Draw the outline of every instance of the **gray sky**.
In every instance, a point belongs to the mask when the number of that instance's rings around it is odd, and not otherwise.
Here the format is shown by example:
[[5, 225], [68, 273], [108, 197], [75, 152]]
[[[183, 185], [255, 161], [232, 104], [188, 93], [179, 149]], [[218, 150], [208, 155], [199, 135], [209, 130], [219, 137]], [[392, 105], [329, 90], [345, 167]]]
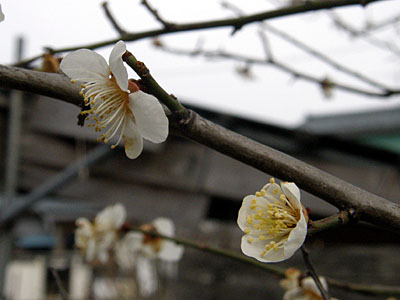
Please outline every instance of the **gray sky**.
[[[149, 67], [153, 75], [165, 89], [190, 103], [264, 122], [292, 126], [299, 125], [308, 114], [324, 114], [398, 106], [400, 102], [400, 97], [393, 97], [388, 100], [373, 99], [334, 90], [334, 97], [328, 100], [322, 94], [318, 86], [294, 78], [271, 67], [259, 66], [252, 67], [253, 80], [244, 79], [234, 70], [244, 64], [232, 61], [177, 56], [164, 53], [152, 47], [150, 38], [138, 42], [128, 43], [128, 49]], [[40, 54], [44, 46], [60, 47], [86, 44], [118, 37], [106, 18], [101, 7], [101, 1], [89, 0], [82, 1], [74, 0], [0, 0], [6, 20], [0, 24], [1, 45], [0, 50], [0, 63], [6, 64], [14, 61], [14, 40], [19, 35], [26, 37], [25, 57]], [[370, 45], [361, 39], [352, 39], [345, 33], [334, 28], [332, 21], [324, 11], [314, 14], [305, 14], [277, 19], [269, 23], [324, 52], [336, 60], [379, 80], [383, 83], [400, 86], [400, 57]], [[207, 30], [188, 33], [179, 33], [161, 37], [166, 44], [173, 47], [191, 50], [201, 38], [204, 49], [221, 50], [263, 58], [263, 52], [258, 32], [259, 26], [254, 24], [245, 27], [232, 37], [229, 29]], [[193, 1], [175, 0], [152, 0], [151, 2], [167, 20], [174, 22], [192, 22], [233, 16], [233, 13], [223, 8], [214, 0]], [[298, 69], [320, 76], [327, 76], [340, 82], [360, 86], [364, 85], [319, 62], [278, 38], [268, 34], [275, 58], [285, 62]], [[148, 12], [140, 5], [140, 1], [111, 0], [109, 6], [123, 28], [131, 32], [158, 28], [160, 26]], [[355, 26], [363, 26], [366, 20], [377, 22], [400, 13], [400, 8], [397, 1], [383, 1], [364, 9], [357, 7], [337, 9], [337, 13]], [[278, 1], [253, 0], [249, 1], [231, 1], [249, 13], [272, 9]], [[400, 47], [399, 36], [392, 28], [377, 31], [377, 37], [390, 39]], [[97, 50], [108, 58], [111, 47]]]

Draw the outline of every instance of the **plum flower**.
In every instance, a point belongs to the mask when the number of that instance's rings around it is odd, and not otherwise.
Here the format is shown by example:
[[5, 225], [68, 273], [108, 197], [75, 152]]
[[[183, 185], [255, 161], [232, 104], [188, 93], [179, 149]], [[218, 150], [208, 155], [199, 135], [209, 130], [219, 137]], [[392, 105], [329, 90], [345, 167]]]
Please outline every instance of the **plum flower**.
[[[115, 248], [116, 261], [121, 268], [126, 269], [132, 269], [135, 265], [135, 259], [139, 254], [149, 258], [158, 258], [162, 260], [172, 262], [177, 261], [183, 256], [183, 247], [178, 245], [171, 241], [157, 237], [152, 236], [138, 232], [131, 231], [126, 234], [122, 240], [118, 242]], [[173, 236], [175, 232], [174, 223], [169, 219], [160, 217], [156, 219], [150, 224], [146, 224], [140, 227], [143, 229], [156, 232], [169, 237]]]
[[82, 250], [88, 262], [95, 262], [97, 258], [102, 263], [107, 263], [109, 256], [109, 252], [115, 244], [117, 239], [117, 232], [122, 226], [125, 221], [126, 215], [125, 208], [120, 204], [115, 204], [115, 205], [107, 207], [97, 215], [93, 223], [85, 218], [80, 218], [76, 220], [77, 228], [75, 232], [75, 245]]
[[81, 49], [68, 54], [62, 61], [60, 67], [65, 74], [70, 77], [72, 82], [79, 81], [83, 83], [81, 93], [84, 98], [85, 105], [92, 106], [81, 114], [88, 114], [94, 123], [87, 125], [94, 128], [96, 132], [106, 131], [97, 139], [106, 143], [114, 137], [118, 137], [117, 142], [110, 147], [115, 148], [123, 139], [126, 155], [132, 159], [136, 158], [141, 154], [143, 147], [143, 138], [154, 143], [160, 143], [166, 140], [168, 133], [168, 120], [161, 105], [155, 97], [140, 91], [137, 85], [128, 80], [128, 73], [123, 63], [122, 56], [126, 51], [126, 44], [120, 40], [111, 51], [108, 64], [102, 56], [93, 51], [86, 49]]
[[5, 17], [1, 9], [1, 3], [0, 5], [0, 22], [4, 21]]
[[263, 262], [277, 262], [285, 260], [292, 256], [295, 252], [304, 242], [307, 232], [307, 225], [306, 214], [300, 202], [300, 191], [294, 183], [281, 183], [281, 188], [272, 177], [270, 182], [254, 195], [249, 195], [244, 198], [239, 213], [237, 222], [240, 228], [246, 234], [242, 237], [241, 248], [244, 254]]
[[[283, 297], [283, 300], [322, 300], [323, 298], [315, 282], [312, 277], [303, 277], [299, 269], [293, 268], [288, 268], [285, 272], [286, 279], [281, 280], [280, 284], [286, 291]], [[328, 288], [327, 283], [324, 277], [319, 277], [320, 282], [325, 290]], [[331, 298], [333, 300], [336, 298]]]

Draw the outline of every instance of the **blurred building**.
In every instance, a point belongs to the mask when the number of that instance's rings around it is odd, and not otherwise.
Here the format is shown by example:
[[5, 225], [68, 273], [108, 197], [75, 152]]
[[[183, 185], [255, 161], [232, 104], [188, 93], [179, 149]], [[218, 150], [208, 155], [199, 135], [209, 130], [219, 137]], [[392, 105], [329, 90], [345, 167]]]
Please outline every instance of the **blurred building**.
[[[174, 220], [179, 236], [197, 239], [206, 243], [239, 251], [241, 233], [235, 222], [242, 198], [261, 188], [269, 179], [268, 175], [196, 143], [171, 135], [166, 143], [158, 145], [146, 143], [143, 154], [136, 160], [126, 159], [122, 148], [108, 151], [102, 159], [88, 167], [82, 166], [74, 179], [67, 182], [25, 211], [10, 226], [13, 244], [6, 285], [6, 295], [8, 299], [35, 300], [60, 297], [49, 267], [57, 269], [72, 299], [85, 299], [92, 296], [95, 285], [105, 299], [119, 294], [117, 286], [133, 298], [137, 289], [127, 276], [120, 276], [117, 284], [113, 279], [112, 272], [108, 275], [89, 268], [72, 253], [75, 218], [83, 216], [91, 218], [106, 205], [122, 202], [128, 210], [128, 219], [135, 224], [146, 223], [161, 215]], [[225, 127], [296, 157], [365, 189], [398, 203], [400, 194], [398, 162], [400, 157], [400, 124], [399, 119], [400, 109], [396, 110], [311, 118], [299, 128], [288, 129], [261, 123], [203, 109], [195, 108], [200, 114]], [[96, 140], [97, 136], [91, 128], [76, 126], [79, 109], [71, 105], [48, 98], [26, 95], [23, 110], [17, 190], [18, 195], [27, 195], [36, 188], [52, 178], [78, 159], [89, 159], [93, 150], [100, 145]], [[188, 249], [177, 271], [174, 266], [158, 266], [159, 290], [145, 299], [281, 299], [283, 292], [278, 285], [278, 280], [269, 274], [238, 263]], [[317, 269], [334, 277], [367, 283], [372, 277], [376, 283], [399, 284], [391, 272], [400, 266], [400, 260], [390, 262], [387, 258], [398, 250], [399, 238], [379, 229], [361, 224], [349, 230], [339, 230], [311, 240], [310, 245], [314, 250]], [[0, 99], [0, 168], [5, 171], [9, 106], [7, 100], [8, 94], [3, 93]], [[320, 218], [336, 212], [336, 208], [303, 191], [304, 204], [312, 209], [311, 217]], [[366, 261], [378, 257], [374, 267], [366, 268], [354, 279], [354, 253], [363, 254]], [[296, 256], [287, 265], [302, 265], [300, 257]], [[0, 188], [4, 188], [4, 172], [0, 172]], [[14, 287], [17, 281], [25, 287]], [[339, 255], [349, 261], [339, 260]], [[265, 296], [265, 288], [271, 292]], [[163, 273], [160, 269], [171, 269]]]

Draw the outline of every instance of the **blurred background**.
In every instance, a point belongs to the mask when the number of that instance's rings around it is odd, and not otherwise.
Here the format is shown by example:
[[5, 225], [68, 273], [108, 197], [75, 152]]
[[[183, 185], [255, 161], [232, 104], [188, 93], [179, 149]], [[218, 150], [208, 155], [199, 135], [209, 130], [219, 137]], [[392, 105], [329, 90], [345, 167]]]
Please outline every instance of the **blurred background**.
[[[147, 223], [159, 216], [169, 217], [175, 222], [177, 235], [239, 252], [242, 233], [236, 225], [237, 213], [243, 197], [258, 190], [269, 180], [270, 176], [196, 143], [171, 135], [164, 144], [145, 144], [144, 153], [136, 160], [127, 160], [121, 148], [113, 150], [96, 142], [97, 135], [89, 128], [76, 126], [79, 108], [58, 100], [11, 90], [0, 90], [0, 172], [1, 227], [0, 286], [6, 299], [25, 300], [62, 299], [51, 269], [56, 269], [71, 299], [281, 299], [284, 292], [276, 276], [227, 259], [187, 248], [179, 263], [147, 261], [143, 272], [122, 272], [112, 265], [87, 265], [74, 247], [75, 220], [79, 217], [93, 218], [104, 206], [119, 202], [128, 209], [128, 220], [133, 224]], [[290, 16], [245, 26], [232, 35], [232, 27], [171, 34], [128, 43], [128, 49], [140, 60], [144, 61], [160, 84], [190, 108], [216, 123], [302, 160], [373, 193], [399, 203], [400, 114], [399, 81], [399, 29], [400, 13], [397, 1], [381, 1], [365, 7], [349, 7]], [[59, 48], [85, 45], [118, 37], [98, 1], [20, 1], [2, 0], [1, 7], [6, 19], [0, 25], [0, 64], [10, 64], [43, 53], [45, 47]], [[350, 282], [399, 285], [399, 235], [362, 223], [319, 235], [307, 241], [315, 267], [320, 274]], [[178, 1], [150, 1], [166, 21], [180, 23], [196, 22], [235, 17], [238, 11], [218, 1]], [[139, 1], [109, 1], [109, 8], [122, 27], [129, 32], [139, 32], [163, 27]], [[255, 1], [230, 1], [246, 15], [298, 4], [286, 1]], [[303, 191], [303, 204], [311, 209], [311, 220], [325, 217], [337, 211], [334, 207]], [[354, 294], [332, 289], [332, 295], [340, 299], [387, 299]], [[301, 255], [297, 254], [281, 266], [303, 268]], [[28, 67], [37, 69], [44, 68], [40, 58]], [[95, 50], [108, 57], [111, 46]], [[340, 62], [340, 68], [326, 61]], [[322, 60], [315, 52], [325, 55]], [[304, 51], [304, 46], [315, 51]]]

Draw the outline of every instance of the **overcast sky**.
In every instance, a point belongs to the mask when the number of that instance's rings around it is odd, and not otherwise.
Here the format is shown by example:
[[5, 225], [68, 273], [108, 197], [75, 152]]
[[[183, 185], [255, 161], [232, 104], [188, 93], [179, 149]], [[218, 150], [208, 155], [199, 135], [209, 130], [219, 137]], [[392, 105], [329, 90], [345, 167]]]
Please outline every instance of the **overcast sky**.
[[[199, 57], [186, 57], [167, 54], [153, 47], [149, 38], [138, 42], [129, 42], [127, 48], [149, 67], [153, 75], [166, 90], [186, 102], [264, 122], [292, 126], [299, 125], [307, 115], [393, 107], [400, 105], [400, 97], [393, 97], [388, 100], [373, 99], [335, 90], [333, 98], [327, 100], [316, 85], [297, 79], [272, 67], [254, 66], [251, 70], [254, 79], [244, 79], [234, 70], [244, 65], [238, 62], [220, 59], [209, 60]], [[100, 1], [90, 0], [81, 1], [75, 0], [0, 0], [5, 19], [0, 25], [1, 46], [0, 51], [0, 64], [7, 64], [14, 61], [15, 37], [22, 35], [26, 41], [24, 54], [25, 58], [42, 53], [43, 47], [48, 46], [55, 48], [87, 44], [118, 37], [105, 16]], [[392, 86], [400, 86], [400, 57], [373, 46], [361, 39], [352, 39], [344, 32], [336, 29], [326, 11], [317, 13], [305, 14], [277, 19], [269, 23], [351, 67]], [[205, 50], [222, 50], [262, 58], [264, 53], [258, 33], [259, 25], [247, 25], [232, 37], [230, 29], [207, 30], [167, 35], [160, 38], [169, 46], [182, 49], [193, 49], [200, 39]], [[192, 1], [182, 0], [155, 0], [151, 2], [168, 21], [181, 23], [228, 17], [232, 17], [233, 13], [225, 9], [215, 0]], [[289, 64], [293, 67], [320, 76], [327, 76], [338, 81], [363, 87], [364, 85], [330, 68], [273, 35], [268, 34], [274, 57]], [[124, 29], [135, 32], [161, 27], [151, 16], [138, 1], [111, 0], [108, 5]], [[366, 21], [378, 22], [400, 14], [399, 1], [383, 1], [364, 9], [357, 7], [336, 9], [338, 14], [353, 25], [362, 27]], [[278, 1], [254, 0], [244, 1], [232, 1], [249, 14], [275, 8]], [[391, 40], [400, 47], [399, 36], [394, 26], [376, 32], [377, 37]], [[106, 47], [96, 50], [108, 58], [111, 47]]]

